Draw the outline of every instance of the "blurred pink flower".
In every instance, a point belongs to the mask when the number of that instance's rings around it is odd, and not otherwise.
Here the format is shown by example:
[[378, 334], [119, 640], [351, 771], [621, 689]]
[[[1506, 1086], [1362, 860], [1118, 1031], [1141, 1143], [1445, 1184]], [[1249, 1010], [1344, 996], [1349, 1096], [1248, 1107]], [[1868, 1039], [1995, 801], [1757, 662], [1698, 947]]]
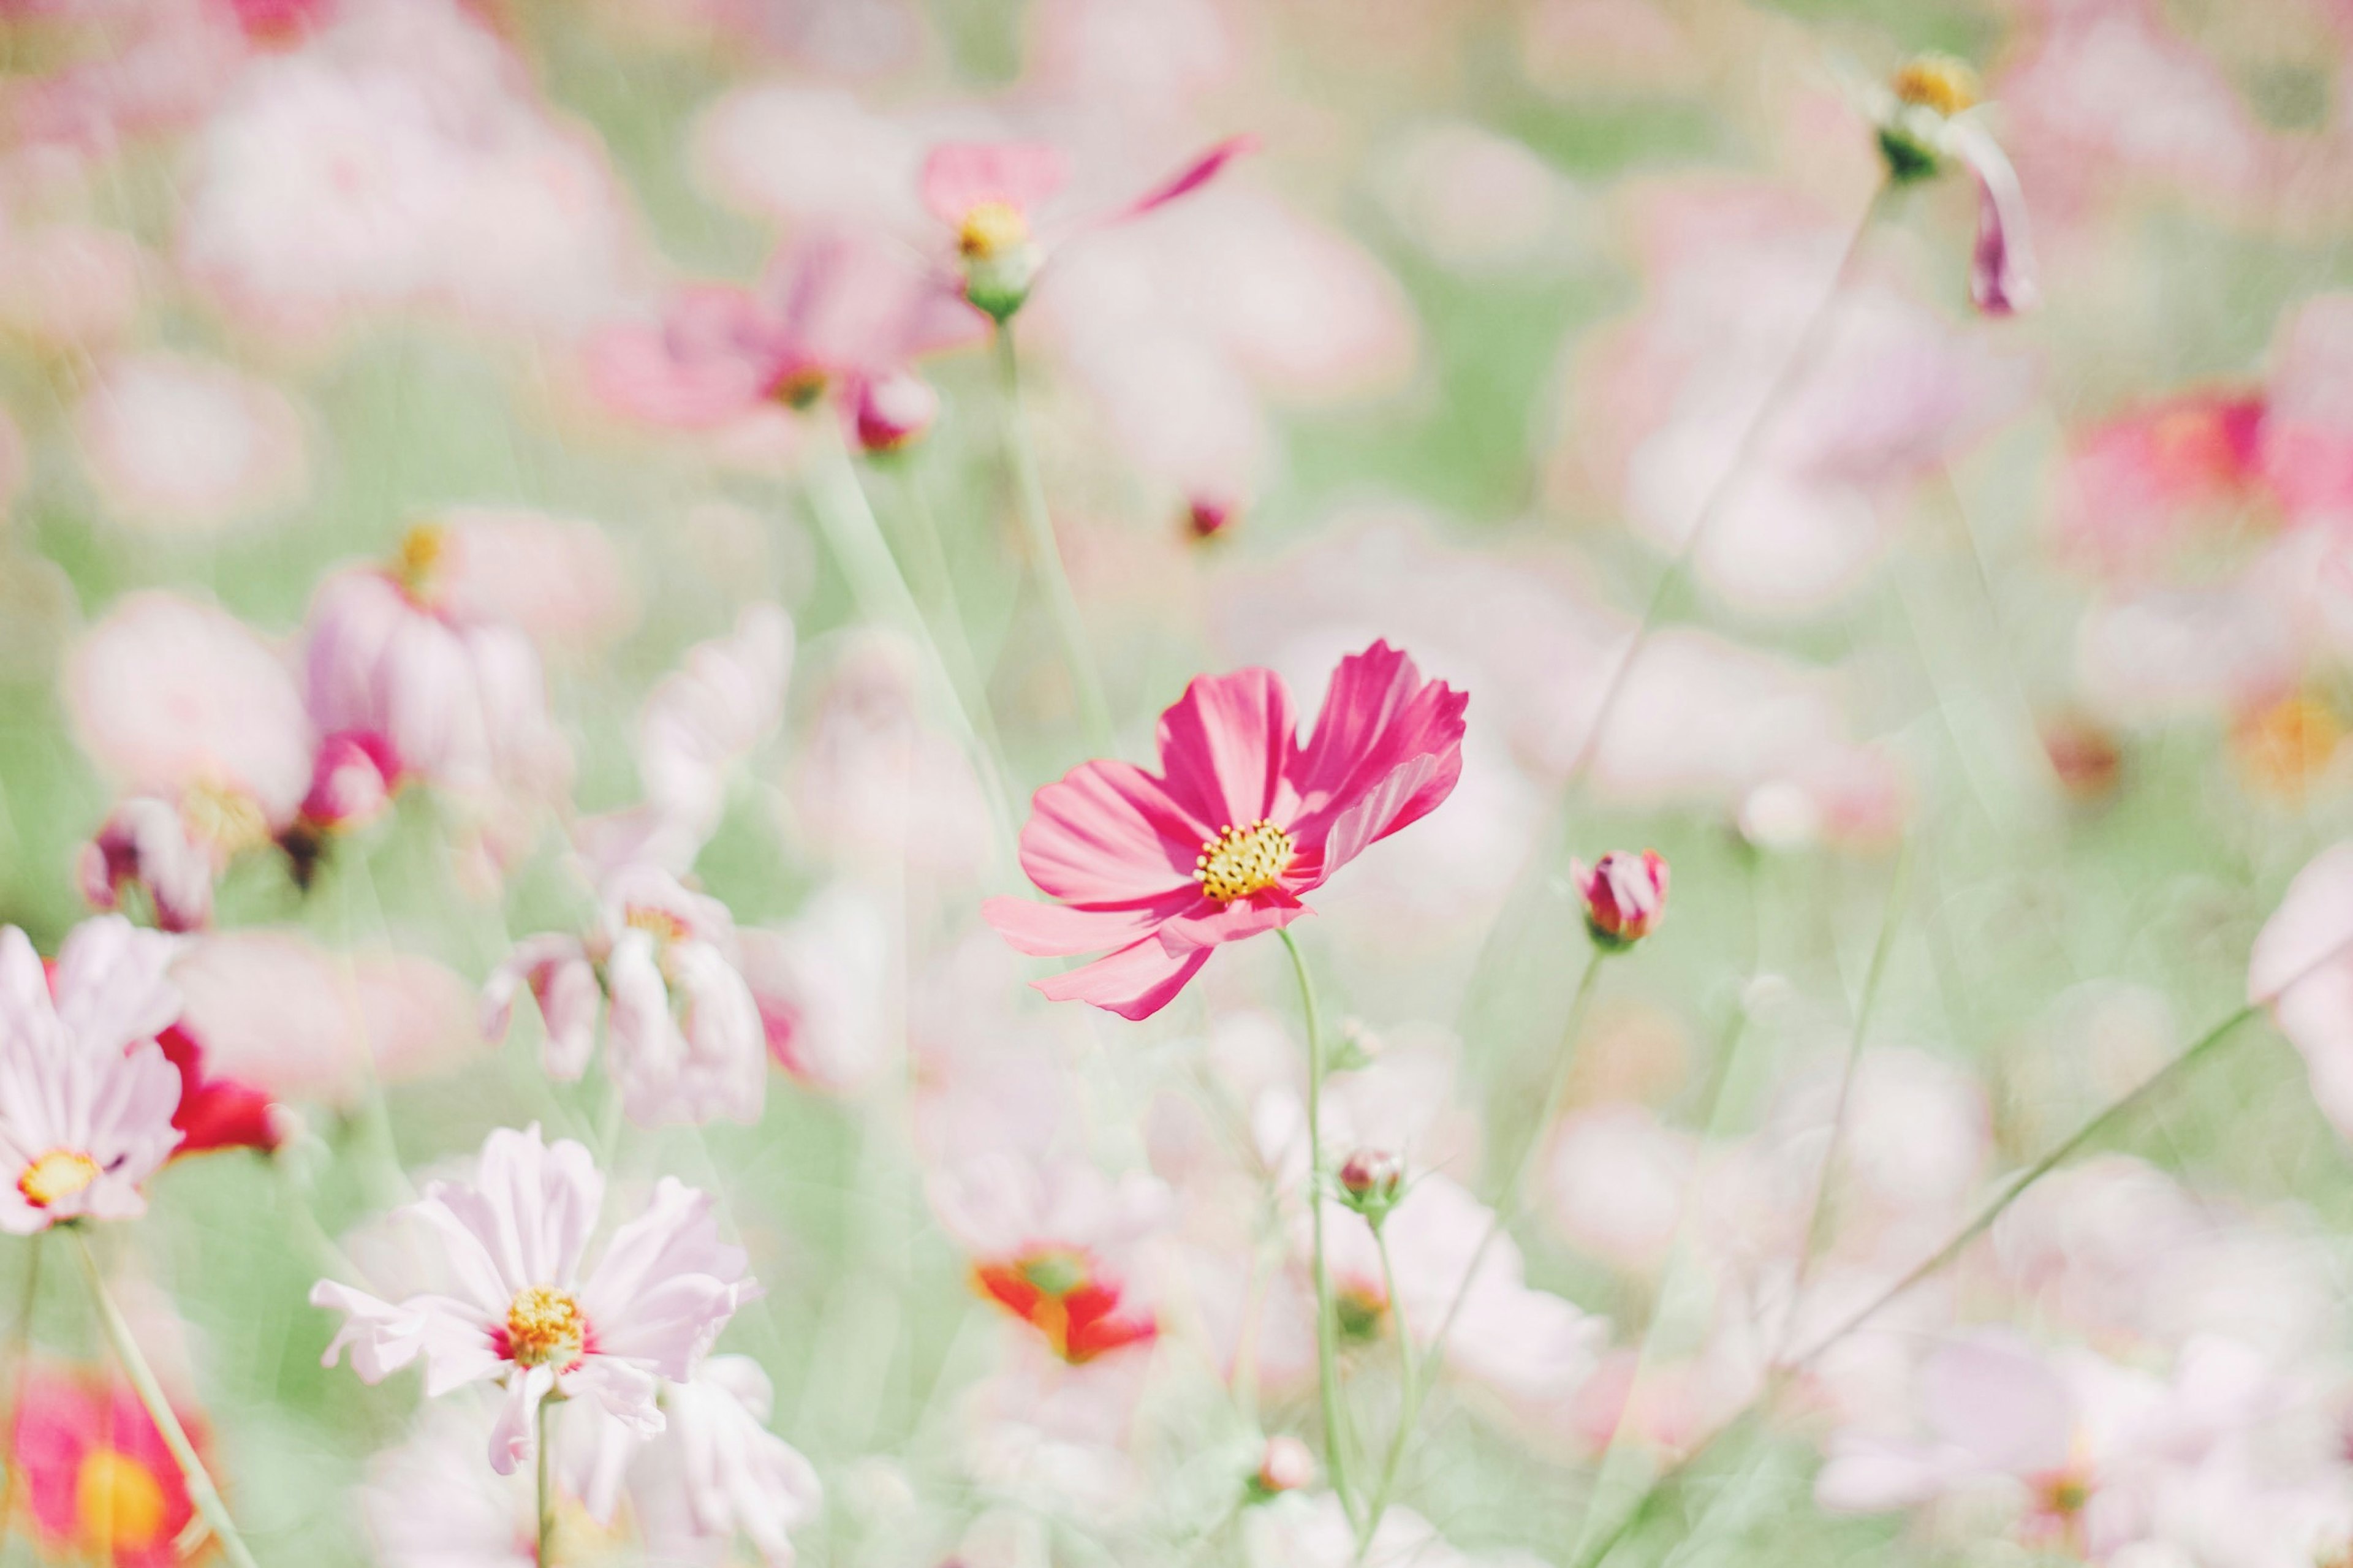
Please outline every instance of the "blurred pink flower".
[[596, 523], [518, 507], [464, 505], [442, 509], [436, 521], [445, 531], [438, 587], [443, 604], [458, 619], [510, 624], [524, 632], [537, 647], [553, 658], [584, 658], [602, 652], [631, 628], [638, 614], [634, 572], [609, 531]]
[[1082, 969], [1035, 984], [1050, 999], [1081, 999], [1134, 1020], [1151, 1016], [1177, 994], [1220, 944], [1283, 926], [1307, 909], [1299, 900], [1375, 842], [1415, 822], [1444, 802], [1459, 776], [1466, 697], [1439, 681], [1424, 682], [1409, 658], [1382, 641], [1338, 666], [1308, 742], [1298, 741], [1287, 688], [1265, 668], [1197, 679], [1160, 721], [1161, 776], [1113, 760], [1089, 763], [1039, 792], [1020, 841], [1023, 868], [1060, 906], [999, 897], [984, 905], [984, 916], [1017, 950], [1041, 957], [1115, 949]]
[[1408, 1506], [1388, 1508], [1371, 1541], [1360, 1549], [1355, 1526], [1335, 1493], [1293, 1492], [1249, 1511], [1242, 1523], [1248, 1568], [1470, 1568], [1470, 1560], [1445, 1542], [1434, 1526]]
[[2266, 401], [2261, 394], [2232, 389], [2181, 393], [2134, 408], [2084, 433], [2075, 439], [2063, 473], [2058, 518], [2063, 550], [2112, 580], [2144, 578], [2168, 563], [2168, 556], [2208, 532], [2223, 539], [2247, 524], [2247, 510], [2262, 493]]
[[118, 345], [132, 332], [140, 312], [142, 275], [150, 262], [132, 236], [74, 220], [0, 228], [0, 326], [50, 353], [93, 354]]
[[873, 896], [852, 882], [828, 887], [806, 903], [793, 921], [782, 930], [749, 930], [739, 932], [742, 971], [755, 1000], [771, 1058], [804, 1087], [836, 1092], [852, 1089], [871, 1079], [889, 1062], [894, 952], [888, 916]]
[[1663, 1124], [1650, 1108], [1634, 1102], [1615, 1101], [1572, 1110], [1553, 1130], [1543, 1170], [1543, 1191], [1554, 1226], [1576, 1247], [1620, 1268], [1647, 1273], [1663, 1266], [1672, 1247], [1702, 1154], [1695, 1137]]
[[[184, 1560], [175, 1541], [195, 1517], [179, 1466], [136, 1393], [124, 1383], [98, 1381], [35, 1363], [26, 1366], [16, 1401], [8, 1460], [13, 1489], [22, 1493], [45, 1551], [62, 1559], [107, 1561], [122, 1568], [174, 1568]], [[174, 1412], [201, 1455], [210, 1447], [203, 1425], [187, 1410]]]
[[2248, 975], [2248, 1000], [2270, 1008], [2280, 1027], [2305, 1058], [2315, 1100], [2339, 1134], [2353, 1141], [2353, 842], [2341, 842], [2322, 851], [2299, 871], [2252, 946]]
[[449, 1070], [480, 1049], [471, 992], [460, 975], [423, 955], [367, 951], [331, 952], [298, 931], [261, 928], [206, 934], [186, 943], [173, 977], [185, 997], [181, 1024], [203, 1047], [207, 1070], [260, 1089], [280, 1101], [308, 1101], [349, 1110], [371, 1081], [398, 1083]]
[[[664, 1431], [649, 1444], [628, 1443], [626, 1479], [629, 1511], [656, 1561], [697, 1561], [715, 1551], [723, 1553], [739, 1531], [772, 1568], [791, 1568], [797, 1556], [790, 1535], [818, 1517], [823, 1489], [814, 1467], [797, 1449], [766, 1428], [775, 1400], [771, 1380], [756, 1362], [744, 1355], [723, 1355], [699, 1359], [691, 1377], [663, 1385]], [[610, 1510], [599, 1514], [595, 1488], [583, 1488], [592, 1516], [609, 1520]]]
[[535, 1124], [522, 1132], [501, 1128], [485, 1142], [475, 1183], [431, 1183], [423, 1199], [403, 1212], [438, 1237], [457, 1294], [427, 1293], [392, 1304], [353, 1288], [322, 1279], [311, 1292], [311, 1305], [346, 1314], [322, 1361], [332, 1367], [348, 1346], [358, 1375], [372, 1384], [422, 1358], [428, 1398], [480, 1380], [500, 1382], [506, 1394], [488, 1447], [492, 1469], [508, 1475], [535, 1455], [534, 1415], [543, 1399], [582, 1397], [644, 1437], [663, 1432], [666, 1420], [656, 1401], [663, 1379], [683, 1382], [737, 1307], [758, 1295], [741, 1250], [720, 1241], [709, 1195], [664, 1176], [645, 1212], [613, 1233], [595, 1268], [584, 1270], [583, 1258], [603, 1206], [604, 1181], [583, 1145], [567, 1141], [545, 1144]]
[[203, 532], [299, 500], [308, 486], [301, 418], [282, 391], [225, 366], [174, 354], [151, 353], [117, 358], [106, 365], [75, 410], [74, 424], [84, 463], [108, 510], [134, 526], [159, 532]]
[[746, 1123], [757, 1120], [766, 1093], [765, 1043], [758, 1005], [736, 965], [733, 922], [723, 903], [689, 890], [670, 871], [636, 862], [613, 870], [601, 885], [598, 923], [585, 939], [553, 933], [525, 939], [491, 975], [483, 991], [483, 1033], [494, 1041], [503, 1037], [515, 997], [527, 986], [540, 1008], [545, 1031], [541, 1062], [552, 1078], [569, 1082], [584, 1074], [593, 1047], [599, 1001], [607, 1009], [606, 1068], [630, 1119], [641, 1126], [706, 1122], [721, 1116]]
[[179, 1013], [179, 996], [165, 975], [175, 946], [172, 937], [137, 930], [117, 915], [83, 921], [66, 938], [51, 977], [21, 930], [0, 927], [0, 1173], [11, 1178], [0, 1194], [0, 1229], [22, 1237], [75, 1219], [132, 1219], [146, 1212], [142, 1184], [164, 1163], [182, 1139], [172, 1120], [181, 1097], [181, 1079], [154, 1038]]
[[215, 882], [233, 851], [259, 844], [241, 833], [233, 846], [218, 843], [192, 823], [184, 806], [151, 796], [134, 796], [120, 801], [76, 858], [76, 880], [86, 901], [95, 910], [107, 912], [120, 908], [131, 891], [143, 896], [155, 925], [167, 932], [200, 931], [210, 923], [214, 908]]
[[394, 746], [381, 736], [367, 731], [339, 731], [322, 739], [315, 760], [312, 782], [300, 810], [300, 820], [320, 829], [349, 829], [375, 819], [390, 807], [393, 795], [406, 774]]
[[311, 717], [323, 730], [372, 731], [388, 743], [406, 769], [426, 784], [464, 796], [522, 806], [558, 797], [570, 783], [571, 753], [547, 709], [540, 656], [527, 636], [511, 624], [481, 616], [450, 591], [450, 536], [438, 524], [422, 524], [409, 531], [394, 566], [349, 568], [327, 578], [312, 597], [307, 622], [306, 694]]

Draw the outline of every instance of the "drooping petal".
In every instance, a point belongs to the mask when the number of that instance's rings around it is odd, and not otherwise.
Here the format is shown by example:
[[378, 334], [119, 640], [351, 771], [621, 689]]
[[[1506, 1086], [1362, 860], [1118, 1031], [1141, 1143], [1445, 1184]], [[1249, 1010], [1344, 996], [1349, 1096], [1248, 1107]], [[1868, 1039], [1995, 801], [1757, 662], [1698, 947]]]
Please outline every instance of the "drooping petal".
[[1989, 315], [2004, 316], [2033, 308], [2041, 299], [2029, 237], [2024, 196], [2013, 167], [1992, 137], [1972, 121], [1965, 118], [1947, 122], [1947, 144], [1968, 167], [1979, 189], [1979, 221], [1972, 255], [1970, 287], [1973, 303]]
[[552, 1365], [533, 1366], [510, 1380], [500, 1413], [491, 1431], [488, 1447], [491, 1467], [500, 1475], [508, 1475], [534, 1459], [536, 1452], [536, 1415], [541, 1404], [554, 1389], [557, 1374]]
[[1257, 137], [1246, 134], [1227, 139], [1211, 146], [1176, 174], [1144, 194], [1116, 215], [1118, 220], [1140, 216], [1195, 191], [1215, 177], [1231, 160], [1256, 151], [1260, 144]]
[[[1204, 839], [1228, 826], [1245, 827], [1274, 813], [1293, 749], [1294, 722], [1289, 692], [1279, 676], [1267, 669], [1255, 668], [1192, 680], [1182, 698], [1163, 713], [1159, 725], [1158, 742], [1166, 794], [1207, 830]], [[1191, 855], [1183, 859], [1189, 876]]]
[[1206, 963], [1213, 949], [1202, 946], [1181, 955], [1172, 955], [1159, 939], [1147, 938], [1082, 967], [1032, 983], [1050, 1000], [1082, 1000], [1136, 1022], [1150, 1016], [1169, 1002]]

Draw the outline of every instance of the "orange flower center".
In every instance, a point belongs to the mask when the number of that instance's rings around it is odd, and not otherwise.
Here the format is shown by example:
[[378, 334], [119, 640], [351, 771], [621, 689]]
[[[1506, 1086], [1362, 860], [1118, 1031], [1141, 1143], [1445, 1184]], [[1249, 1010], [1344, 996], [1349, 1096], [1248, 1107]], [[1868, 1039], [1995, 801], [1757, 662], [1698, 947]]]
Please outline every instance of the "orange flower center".
[[111, 1447], [90, 1449], [79, 1465], [75, 1486], [75, 1510], [83, 1540], [92, 1550], [110, 1556], [114, 1552], [144, 1550], [155, 1544], [165, 1521], [166, 1499], [163, 1486], [148, 1466]]
[[21, 1174], [16, 1184], [25, 1199], [36, 1208], [47, 1208], [88, 1188], [100, 1173], [100, 1165], [86, 1152], [54, 1148], [37, 1158]]
[[1974, 106], [1981, 98], [1981, 86], [1975, 70], [1960, 60], [1940, 54], [1926, 54], [1913, 58], [1897, 70], [1890, 85], [1896, 98], [1905, 103], [1926, 107], [1948, 118]]
[[403, 537], [394, 564], [394, 576], [411, 601], [423, 605], [430, 601], [437, 586], [440, 569], [447, 563], [449, 543], [447, 527], [437, 523], [420, 523], [410, 528]]
[[965, 214], [957, 232], [958, 251], [969, 260], [985, 261], [1002, 256], [1026, 243], [1030, 236], [1027, 220], [1018, 207], [1003, 201], [987, 201], [976, 205]]
[[2300, 795], [2328, 767], [2345, 736], [2345, 727], [2327, 706], [2309, 697], [2290, 696], [2257, 712], [2243, 722], [2235, 736], [2242, 766], [2253, 784], [2271, 794], [2292, 799]]
[[552, 1363], [566, 1369], [580, 1359], [586, 1344], [586, 1321], [575, 1299], [565, 1292], [534, 1285], [516, 1294], [507, 1316], [508, 1350], [511, 1360], [526, 1368]]
[[1290, 835], [1263, 818], [1248, 827], [1222, 826], [1216, 838], [1204, 842], [1194, 873], [1207, 899], [1229, 903], [1277, 885], [1297, 852]]

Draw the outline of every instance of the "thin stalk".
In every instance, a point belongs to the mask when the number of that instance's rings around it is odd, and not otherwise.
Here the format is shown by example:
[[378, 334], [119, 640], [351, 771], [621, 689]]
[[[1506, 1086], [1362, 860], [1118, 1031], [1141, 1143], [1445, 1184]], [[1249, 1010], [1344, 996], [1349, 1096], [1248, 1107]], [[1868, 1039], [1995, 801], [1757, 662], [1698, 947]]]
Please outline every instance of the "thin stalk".
[[109, 1289], [87, 1236], [76, 1226], [75, 1240], [105, 1332], [129, 1379], [180, 1469], [192, 1504], [235, 1568], [258, 1568], [218, 1491], [134, 1338]]
[[994, 823], [1002, 837], [1010, 834], [997, 756], [982, 741], [960, 690], [883, 534], [834, 421], [824, 419], [825, 432], [816, 437], [817, 458], [805, 480], [805, 491], [826, 542], [867, 616], [895, 627], [913, 641], [927, 681], [945, 699], [944, 708], [981, 781]]
[[1768, 1373], [1764, 1388], [1642, 1489], [1616, 1525], [1592, 1549], [1572, 1559], [1571, 1568], [1595, 1568], [1641, 1519], [1656, 1497], [1736, 1426], [1765, 1408], [1790, 1379], [1893, 1304], [1955, 1260], [1973, 1242], [1987, 1232], [2024, 1193], [2078, 1152], [2181, 1078], [2263, 1008], [2252, 1002], [2221, 1020], [2168, 1064], [2095, 1114], [2018, 1175], [1930, 1256], [1797, 1356], [1785, 1361]]
[[951, 674], [959, 684], [963, 701], [981, 742], [1006, 773], [1005, 751], [996, 725], [984, 676], [961, 610], [937, 518], [923, 479], [911, 459], [899, 462], [897, 478], [912, 520], [915, 549], [941, 623], [940, 643]]
[[1305, 1190], [1311, 1210], [1313, 1271], [1316, 1307], [1316, 1334], [1320, 1394], [1325, 1435], [1325, 1467], [1333, 1489], [1353, 1524], [1357, 1513], [1346, 1479], [1345, 1436], [1336, 1364], [1337, 1321], [1327, 1264], [1323, 1190], [1324, 1166], [1320, 1124], [1321, 1092], [1325, 1063], [1314, 991], [1306, 961], [1288, 930], [1277, 931], [1289, 955], [1297, 983], [1305, 1025], [1309, 1057], [1306, 1103], [1310, 1168]]
[[994, 335], [1001, 384], [1006, 455], [1031, 557], [1045, 592], [1058, 639], [1073, 683], [1090, 743], [1097, 755], [1111, 755], [1114, 746], [1109, 710], [1087, 642], [1077, 602], [1063, 564], [1038, 464], [1023, 416], [1018, 355], [1010, 330], [1000, 324]]
[[536, 1439], [536, 1539], [534, 1562], [538, 1568], [551, 1568], [556, 1514], [554, 1488], [552, 1483], [552, 1447], [549, 1430], [549, 1413], [554, 1399], [543, 1397], [535, 1412]]
[[1409, 1378], [1398, 1427], [1358, 1534], [1360, 1554], [1369, 1544], [1386, 1510], [1405, 1448], [1442, 1364], [1446, 1342], [1464, 1307], [1480, 1266], [1510, 1219], [1568, 1082], [1575, 1058], [1574, 1048], [1608, 952], [1596, 945], [1581, 977], [1566, 1018], [1554, 1068], [1537, 1109], [1535, 1120], [1503, 1187], [1497, 1194], [1491, 1220], [1473, 1252], [1422, 1362], [1419, 1378]]
[[[1858, 1071], [1881, 985], [1905, 905], [1912, 862], [1912, 840], [1906, 840], [1897, 863], [1881, 926], [1868, 963], [1836, 1092], [1828, 1138], [1818, 1174], [1807, 1227], [1795, 1267], [1791, 1289], [1791, 1332], [1796, 1327], [1796, 1303], [1800, 1300], [1815, 1259], [1825, 1243], [1830, 1213], [1830, 1200]], [[1778, 1353], [1786, 1357], [1788, 1346], [1784, 1342]]]

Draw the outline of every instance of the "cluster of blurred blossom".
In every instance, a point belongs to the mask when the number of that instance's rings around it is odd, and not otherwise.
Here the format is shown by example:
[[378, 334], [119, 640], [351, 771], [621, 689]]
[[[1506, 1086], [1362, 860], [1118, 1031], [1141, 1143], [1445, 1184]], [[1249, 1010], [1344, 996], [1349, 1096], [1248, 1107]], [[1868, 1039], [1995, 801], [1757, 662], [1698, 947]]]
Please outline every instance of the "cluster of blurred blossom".
[[0, 0], [0, 1563], [917, 1568], [1561, 1568], [1837, 1560], [2322, 1568], [2353, 1563], [2353, 12], [2301, 0], [1926, 0], [1915, 6], [1563, 0]]

